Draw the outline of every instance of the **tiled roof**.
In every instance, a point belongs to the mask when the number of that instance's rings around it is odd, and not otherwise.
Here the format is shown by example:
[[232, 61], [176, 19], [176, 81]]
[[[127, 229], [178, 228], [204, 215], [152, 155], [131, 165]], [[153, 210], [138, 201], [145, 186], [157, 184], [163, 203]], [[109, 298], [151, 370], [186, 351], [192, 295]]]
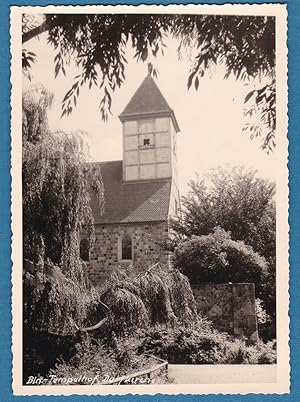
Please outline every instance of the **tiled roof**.
[[125, 223], [163, 221], [167, 220], [169, 208], [171, 185], [171, 179], [161, 180], [154, 180], [131, 182], [123, 182], [122, 177], [122, 161], [107, 162], [99, 163], [94, 165], [96, 169], [101, 168], [101, 171], [104, 184], [104, 190], [105, 206], [103, 215], [101, 215], [100, 210], [97, 206], [96, 197], [92, 196], [91, 203], [95, 221], [95, 224], [116, 223]]
[[180, 131], [175, 115], [173, 111], [162, 94], [160, 90], [152, 77], [149, 73], [143, 81], [136, 91], [131, 99], [123, 111], [119, 116], [122, 121], [131, 118], [138, 116], [157, 115], [166, 115], [171, 117], [174, 123], [175, 128], [177, 132]]
[[121, 117], [131, 116], [132, 115], [165, 112], [171, 113], [172, 110], [163, 96], [160, 90], [156, 84], [153, 78], [148, 74], [140, 85], [120, 116]]

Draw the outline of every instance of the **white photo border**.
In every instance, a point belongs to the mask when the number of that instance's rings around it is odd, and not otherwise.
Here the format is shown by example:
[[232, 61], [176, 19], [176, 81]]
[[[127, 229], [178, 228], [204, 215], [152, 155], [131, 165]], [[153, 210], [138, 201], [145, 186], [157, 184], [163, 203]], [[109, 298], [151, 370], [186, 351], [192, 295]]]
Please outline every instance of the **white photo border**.
[[[14, 395], [105, 395], [112, 394], [119, 395], [132, 394], [147, 395], [162, 394], [243, 394], [251, 393], [274, 394], [288, 393], [290, 381], [289, 346], [289, 318], [288, 314], [289, 298], [288, 283], [289, 279], [288, 264], [289, 249], [288, 236], [289, 231], [288, 220], [288, 151], [287, 128], [288, 124], [287, 105], [287, 10], [285, 5], [277, 4], [264, 4], [258, 5], [250, 4], [240, 5], [235, 3], [225, 5], [122, 5], [108, 6], [104, 5], [92, 6], [11, 6], [11, 13], [11, 82], [12, 86], [11, 101], [12, 165], [11, 169], [12, 183], [12, 257], [13, 264], [12, 273], [12, 340], [13, 366], [12, 370]], [[276, 149], [277, 165], [276, 179], [277, 221], [276, 225], [277, 235], [277, 282], [277, 383], [200, 384], [179, 384], [111, 386], [91, 386], [87, 385], [65, 386], [38, 386], [22, 385], [22, 268], [23, 253], [22, 246], [22, 182], [21, 178], [22, 160], [22, 114], [21, 95], [22, 85], [21, 56], [22, 52], [21, 31], [21, 16], [23, 12], [30, 13], [170, 13], [249, 15], [276, 16], [276, 91], [277, 113], [277, 145]]]

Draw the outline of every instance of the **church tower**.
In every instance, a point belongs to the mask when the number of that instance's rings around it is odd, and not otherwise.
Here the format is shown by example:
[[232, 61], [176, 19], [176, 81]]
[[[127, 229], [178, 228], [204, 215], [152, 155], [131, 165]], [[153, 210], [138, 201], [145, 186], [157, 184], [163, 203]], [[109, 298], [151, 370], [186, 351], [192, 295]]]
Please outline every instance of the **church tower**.
[[[127, 183], [139, 181], [149, 181], [165, 179], [171, 179], [174, 195], [178, 194], [177, 175], [177, 150], [176, 135], [180, 130], [174, 112], [169, 105], [152, 77], [148, 74], [136, 91], [124, 110], [119, 117], [122, 123], [123, 133], [123, 181]], [[178, 196], [176, 196], [176, 202], [178, 206]], [[176, 204], [173, 208], [177, 209]]]
[[105, 194], [105, 208], [101, 212], [95, 193], [91, 192], [91, 202], [96, 230], [96, 238], [93, 249], [83, 252], [87, 244], [86, 240], [83, 236], [81, 242], [82, 247], [81, 256], [86, 261], [90, 278], [95, 284], [105, 282], [114, 270], [118, 270], [125, 266], [138, 272], [142, 272], [153, 264], [160, 262], [161, 266], [170, 266], [170, 254], [160, 247], [161, 240], [172, 234], [169, 217], [177, 216], [180, 212], [180, 201], [177, 180], [177, 147], [176, 138], [179, 128], [174, 112], [169, 105], [149, 73], [140, 85], [119, 117], [122, 123], [123, 137], [123, 160], [100, 162], [95, 164], [94, 168], [101, 171]]

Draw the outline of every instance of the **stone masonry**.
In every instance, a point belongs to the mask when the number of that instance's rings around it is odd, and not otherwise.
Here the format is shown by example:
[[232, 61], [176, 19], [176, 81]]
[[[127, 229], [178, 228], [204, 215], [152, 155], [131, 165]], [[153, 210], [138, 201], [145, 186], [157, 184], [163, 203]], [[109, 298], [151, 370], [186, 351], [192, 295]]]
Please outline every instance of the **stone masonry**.
[[258, 339], [257, 324], [255, 306], [255, 291], [254, 284], [250, 283], [239, 283], [235, 284], [204, 284], [192, 286], [199, 313], [208, 317], [218, 331], [226, 332], [238, 338], [245, 338], [255, 343]]
[[[93, 248], [90, 253], [90, 261], [86, 263], [89, 277], [94, 285], [100, 288], [115, 270], [132, 269], [137, 273], [148, 269], [153, 264], [159, 261], [163, 266], [169, 263], [169, 254], [160, 248], [159, 243], [168, 233], [168, 226], [167, 222], [150, 222], [148, 223], [112, 224], [100, 225], [96, 225], [95, 230], [96, 240]], [[125, 234], [130, 236], [132, 240], [133, 250], [133, 262], [120, 260], [120, 240]]]

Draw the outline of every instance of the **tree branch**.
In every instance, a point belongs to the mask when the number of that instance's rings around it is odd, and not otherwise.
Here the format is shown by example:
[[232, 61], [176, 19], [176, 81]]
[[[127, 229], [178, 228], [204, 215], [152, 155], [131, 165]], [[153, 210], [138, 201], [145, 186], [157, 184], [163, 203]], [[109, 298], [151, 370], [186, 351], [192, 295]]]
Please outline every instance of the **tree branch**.
[[106, 316], [105, 318], [101, 320], [96, 324], [90, 327], [81, 328], [80, 330], [83, 331], [92, 331], [98, 329], [105, 324], [105, 321], [106, 323], [108, 319]]
[[24, 43], [35, 37], [40, 34], [46, 31], [48, 28], [46, 21], [43, 22], [43, 23], [36, 27], [32, 29], [27, 32], [24, 32], [22, 35], [22, 43]]
[[138, 279], [139, 277], [148, 273], [152, 271], [152, 269], [153, 269], [161, 264], [158, 262], [156, 263], [146, 270], [146, 271], [142, 272], [138, 275], [137, 276]]

